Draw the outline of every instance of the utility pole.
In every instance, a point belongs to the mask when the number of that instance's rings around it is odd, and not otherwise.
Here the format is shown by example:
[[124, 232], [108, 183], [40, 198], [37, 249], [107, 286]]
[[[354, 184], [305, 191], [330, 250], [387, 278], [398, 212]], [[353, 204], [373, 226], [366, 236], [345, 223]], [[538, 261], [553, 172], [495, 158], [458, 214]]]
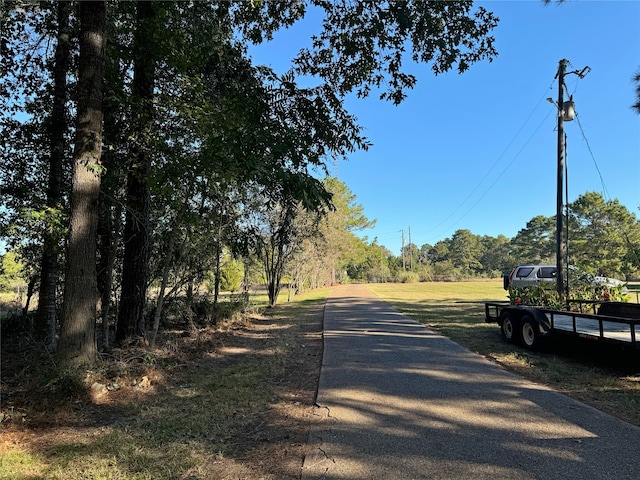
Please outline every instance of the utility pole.
[[413, 253], [411, 237], [411, 230], [409, 225], [408, 229], [409, 241], [409, 260], [410, 270], [412, 270], [413, 266], [413, 257], [412, 253]]
[[558, 95], [557, 106], [558, 110], [557, 139], [557, 184], [556, 219], [556, 269], [557, 291], [561, 295], [565, 292], [564, 285], [564, 268], [566, 252], [566, 246], [563, 233], [563, 180], [565, 164], [564, 157], [564, 148], [565, 150], [564, 138], [564, 77], [566, 73], [567, 59], [560, 60], [557, 76], [558, 78]]
[[556, 268], [557, 290], [560, 295], [565, 295], [565, 300], [568, 301], [568, 285], [565, 281], [566, 259], [567, 252], [566, 241], [563, 229], [563, 195], [566, 149], [566, 136], [564, 132], [564, 120], [569, 121], [573, 120], [574, 114], [572, 96], [568, 102], [564, 102], [564, 79], [567, 74], [576, 74], [582, 79], [591, 68], [587, 66], [580, 71], [565, 72], [569, 62], [567, 59], [560, 60], [557, 74], [558, 82], [558, 99], [556, 105], [558, 112], [557, 135], [557, 186], [556, 219]]
[[402, 260], [402, 267], [404, 271], [405, 269], [405, 258], [404, 247], [405, 243], [404, 230], [401, 230], [402, 236], [402, 246], [401, 250]]

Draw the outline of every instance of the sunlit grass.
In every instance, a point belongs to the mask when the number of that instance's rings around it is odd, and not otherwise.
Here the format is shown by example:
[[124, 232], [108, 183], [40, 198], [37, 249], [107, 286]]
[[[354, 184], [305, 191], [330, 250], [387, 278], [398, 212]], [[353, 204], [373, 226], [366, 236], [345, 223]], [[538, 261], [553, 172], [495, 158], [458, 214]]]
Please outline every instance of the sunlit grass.
[[43, 468], [43, 464], [40, 458], [36, 455], [30, 453], [22, 449], [15, 449], [10, 451], [3, 451], [0, 455], [0, 479], [3, 480], [22, 478], [37, 479], [45, 478], [42, 474]]
[[[277, 336], [269, 337], [260, 351], [234, 355], [233, 362], [223, 368], [174, 368], [168, 394], [157, 400], [145, 400], [127, 408], [126, 415], [118, 421], [71, 440], [65, 440], [37, 451], [16, 447], [2, 452], [0, 456], [0, 479], [83, 479], [138, 480], [188, 478], [213, 478], [207, 468], [222, 458], [228, 457], [236, 446], [243, 423], [256, 431], [261, 423], [264, 412], [277, 400], [278, 392], [270, 379], [285, 368], [284, 358], [290, 354], [293, 339], [284, 322]], [[428, 325], [457, 342], [514, 372], [542, 383], [640, 426], [640, 368], [636, 369], [635, 357], [624, 357], [627, 363], [622, 364], [613, 357], [603, 359], [572, 344], [570, 348], [563, 344], [541, 352], [533, 352], [503, 342], [497, 324], [487, 324], [484, 320], [484, 301], [502, 301], [507, 297], [500, 280], [472, 282], [369, 285], [370, 290], [400, 311]], [[289, 300], [285, 289], [274, 309], [264, 308], [264, 321], [270, 322], [270, 316], [285, 316], [291, 323], [305, 315], [309, 308], [321, 305], [332, 288], [307, 291]], [[266, 306], [266, 294], [251, 297], [252, 304]]]
[[[80, 441], [76, 438], [68, 442], [64, 440], [36, 455], [25, 451], [2, 452], [0, 463], [0, 479], [50, 479], [54, 480], [81, 479], [143, 480], [189, 478], [185, 473], [199, 465], [214, 464], [216, 457], [233, 448], [239, 427], [256, 421], [265, 411], [274, 394], [272, 386], [264, 382], [278, 366], [277, 362], [250, 357], [229, 369], [209, 371], [200, 368], [185, 372], [177, 386], [172, 387], [172, 394], [163, 396], [161, 401], [142, 402], [124, 419], [84, 438]], [[191, 395], [182, 395], [187, 390]]]
[[[291, 349], [296, 347], [288, 326], [297, 321], [312, 307], [323, 303], [331, 288], [305, 292], [289, 299], [285, 292], [274, 309], [265, 308], [262, 315], [251, 320], [257, 322], [271, 322], [274, 317], [279, 317], [281, 328], [269, 331], [256, 349], [235, 348], [225, 361], [216, 363], [197, 362], [170, 367], [162, 374], [170, 379], [160, 397], [150, 396], [143, 401], [134, 401], [122, 406], [117, 420], [99, 428], [82, 429], [74, 437], [33, 449], [17, 446], [2, 448], [0, 455], [0, 480], [19, 479], [78, 480], [82, 479], [145, 480], [189, 478], [225, 478], [211, 472], [219, 459], [238, 455], [238, 449], [248, 432], [259, 432], [274, 404], [283, 401], [279, 385], [274, 379], [281, 378]], [[268, 297], [264, 294], [251, 297], [252, 305], [266, 306]], [[261, 331], [234, 331], [233, 336], [258, 335]], [[224, 355], [227, 350], [221, 348], [217, 355]]]
[[446, 299], [457, 301], [465, 300], [482, 302], [502, 300], [506, 300], [506, 292], [503, 288], [502, 278], [484, 281], [452, 282], [431, 282], [396, 284], [392, 283], [380, 284], [370, 284], [369, 289], [380, 297], [391, 298], [399, 300], [407, 299], [433, 301]]
[[[283, 307], [289, 305], [296, 305], [298, 306], [307, 304], [310, 302], [323, 301], [331, 290], [330, 287], [304, 291], [297, 295], [290, 294], [288, 288], [283, 287], [279, 295], [277, 301], [277, 306]], [[250, 304], [255, 307], [268, 307], [268, 296], [265, 289], [255, 289], [250, 292], [249, 297]]]
[[501, 339], [496, 337], [496, 326], [484, 322], [484, 302], [506, 300], [506, 294], [500, 279], [491, 281], [461, 282], [433, 282], [410, 284], [369, 284], [369, 289], [380, 298], [384, 300], [400, 311], [474, 350], [478, 348], [478, 341], [495, 343]]

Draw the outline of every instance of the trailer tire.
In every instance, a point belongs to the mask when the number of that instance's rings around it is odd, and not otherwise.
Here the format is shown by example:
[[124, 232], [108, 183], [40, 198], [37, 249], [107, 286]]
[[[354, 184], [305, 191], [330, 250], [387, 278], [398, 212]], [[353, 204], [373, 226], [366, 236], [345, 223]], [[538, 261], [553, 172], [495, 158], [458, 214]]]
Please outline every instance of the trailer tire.
[[541, 341], [541, 337], [538, 323], [529, 315], [524, 315], [522, 318], [520, 331], [521, 333], [522, 344], [528, 349], [532, 350], [537, 349], [540, 345]]
[[504, 340], [508, 343], [515, 343], [517, 339], [517, 325], [512, 314], [508, 312], [503, 312], [500, 316], [500, 321], [501, 333]]

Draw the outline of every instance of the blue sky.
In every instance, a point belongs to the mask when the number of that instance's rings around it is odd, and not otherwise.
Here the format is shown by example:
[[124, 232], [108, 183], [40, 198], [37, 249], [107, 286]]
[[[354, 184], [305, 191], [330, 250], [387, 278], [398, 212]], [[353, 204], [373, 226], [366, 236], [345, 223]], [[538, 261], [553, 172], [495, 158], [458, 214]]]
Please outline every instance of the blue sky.
[[[362, 100], [347, 98], [347, 110], [356, 115], [373, 147], [366, 152], [357, 152], [335, 166], [333, 173], [350, 188], [369, 219], [376, 219], [376, 227], [361, 233], [399, 255], [403, 235], [419, 246], [448, 238], [458, 229], [469, 229], [473, 234], [514, 237], [535, 215], [554, 216], [556, 207], [557, 124], [556, 107], [545, 100], [558, 97], [558, 83], [555, 77], [560, 59], [570, 60], [569, 72], [588, 66], [592, 69], [582, 80], [576, 75], [566, 76], [567, 96], [572, 93], [578, 121], [566, 122], [569, 202], [588, 191], [597, 191], [607, 199], [617, 199], [638, 217], [640, 202], [640, 116], [630, 108], [635, 101], [632, 77], [640, 68], [640, 1], [573, 1], [545, 6], [541, 1], [476, 1], [501, 19], [493, 34], [499, 54], [495, 61], [476, 64], [462, 75], [452, 72], [435, 77], [428, 66], [411, 64], [410, 69], [418, 78], [418, 84], [398, 108], [375, 97]], [[251, 50], [255, 63], [270, 65], [279, 72], [288, 69], [290, 59], [318, 28], [318, 20], [312, 18], [277, 34], [273, 42]]]

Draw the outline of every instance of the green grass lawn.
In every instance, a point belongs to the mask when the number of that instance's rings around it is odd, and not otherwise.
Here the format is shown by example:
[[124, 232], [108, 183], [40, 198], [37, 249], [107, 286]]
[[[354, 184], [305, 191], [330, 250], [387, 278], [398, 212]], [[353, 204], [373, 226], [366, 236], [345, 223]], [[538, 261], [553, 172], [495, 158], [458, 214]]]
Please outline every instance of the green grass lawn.
[[503, 288], [502, 279], [491, 281], [450, 282], [434, 282], [407, 284], [370, 284], [369, 289], [380, 298], [405, 314], [439, 331], [446, 336], [476, 351], [485, 350], [488, 344], [502, 347], [502, 342], [497, 325], [484, 323], [484, 303], [490, 301], [507, 301], [507, 293]]
[[[100, 398], [90, 401], [83, 388], [67, 398], [56, 399], [56, 390], [49, 391], [37, 384], [29, 405], [15, 408], [0, 403], [0, 451], [0, 480], [29, 479], [93, 479], [130, 480], [266, 478], [264, 473], [246, 476], [251, 467], [262, 473], [262, 464], [248, 458], [251, 453], [273, 444], [292, 451], [295, 447], [297, 431], [290, 427], [302, 422], [299, 418], [286, 416], [287, 405], [301, 405], [293, 409], [305, 410], [297, 383], [289, 384], [294, 369], [309, 377], [298, 358], [312, 358], [306, 348], [313, 342], [318, 366], [322, 347], [318, 330], [296, 332], [296, 326], [304, 326], [306, 317], [312, 312], [319, 316], [330, 287], [306, 292], [289, 300], [284, 290], [275, 309], [266, 308], [267, 296], [263, 291], [250, 295], [250, 308], [265, 313], [246, 320], [223, 323], [217, 331], [211, 327], [166, 333], [165, 342], [151, 353], [134, 347], [104, 356], [95, 369], [86, 372], [87, 376], [113, 389]], [[139, 379], [144, 375], [151, 379], [150, 389], [136, 388], [131, 379]], [[315, 388], [313, 384], [305, 394], [310, 407]], [[233, 301], [233, 296], [225, 295], [219, 301]], [[229, 471], [233, 466], [246, 473], [240, 474]], [[8, 434], [20, 441], [7, 441]], [[94, 420], [83, 423], [85, 416]], [[294, 478], [279, 475], [271, 478]], [[317, 343], [311, 338], [317, 332]], [[38, 426], [32, 427], [37, 416]]]
[[[43, 443], [36, 449], [18, 443], [0, 454], [0, 479], [71, 479], [90, 478], [119, 479], [236, 478], [240, 477], [206, 475], [207, 470], [225, 461], [241, 464], [247, 461], [242, 451], [237, 462], [231, 453], [245, 435], [254, 435], [262, 429], [274, 406], [292, 402], [294, 392], [286, 391], [285, 372], [300, 365], [295, 361], [304, 351], [305, 336], [292, 336], [288, 329], [302, 321], [310, 310], [320, 308], [331, 288], [306, 292], [288, 301], [287, 291], [283, 290], [276, 309], [266, 309], [265, 324], [282, 317], [277, 327], [268, 333], [229, 326], [229, 335], [209, 340], [204, 331], [194, 337], [180, 337], [185, 346], [191, 345], [194, 361], [184, 352], [169, 349], [172, 343], [152, 357], [154, 363], [138, 367], [155, 373], [158, 384], [164, 384], [156, 396], [150, 395], [143, 401], [112, 403], [105, 412], [108, 416], [106, 424], [79, 429], [71, 436], [71, 428], [53, 444]], [[640, 427], [640, 364], [636, 351], [630, 354], [616, 350], [602, 350], [593, 342], [576, 343], [563, 340], [537, 353], [503, 342], [498, 325], [484, 322], [484, 302], [507, 300], [500, 279], [491, 281], [419, 283], [413, 284], [370, 284], [368, 289], [398, 310], [509, 370], [550, 387]], [[264, 292], [254, 292], [250, 297], [251, 305], [260, 311], [267, 303]], [[264, 340], [259, 340], [260, 350], [244, 352], [242, 339], [258, 338], [265, 334]], [[283, 417], [277, 420], [285, 426], [293, 420]]]

